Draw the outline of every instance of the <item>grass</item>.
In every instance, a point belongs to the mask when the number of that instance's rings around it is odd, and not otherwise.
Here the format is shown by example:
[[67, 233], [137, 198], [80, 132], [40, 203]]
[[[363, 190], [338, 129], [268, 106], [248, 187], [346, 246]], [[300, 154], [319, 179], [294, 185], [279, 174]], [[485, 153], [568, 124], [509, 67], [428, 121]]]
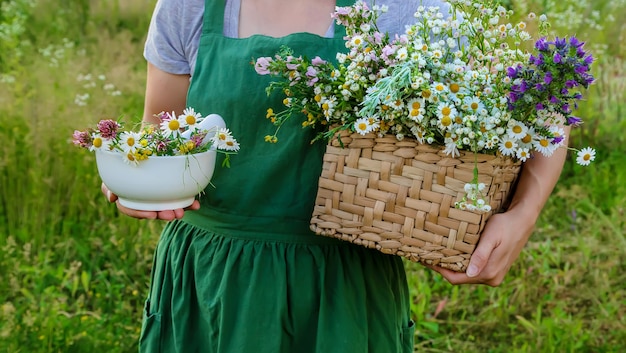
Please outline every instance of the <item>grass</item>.
[[[154, 1], [145, 0], [92, 2], [85, 0], [66, 2], [60, 7], [50, 0], [1, 0], [0, 23], [16, 23], [13, 33], [0, 43], [0, 289], [0, 352], [135, 352], [154, 247], [163, 222], [135, 220], [121, 215], [101, 196], [93, 156], [68, 144], [73, 129], [89, 125], [104, 117], [119, 117], [135, 121], [142, 113], [145, 64], [142, 58], [142, 45]], [[625, 38], [624, 24], [606, 20], [602, 31], [585, 22], [580, 29], [570, 28], [575, 21], [558, 23], [568, 33], [585, 32], [581, 37], [597, 44], [604, 53], [597, 64], [598, 81], [579, 113], [589, 122], [571, 136], [576, 146], [591, 145], [598, 148], [598, 160], [591, 168], [579, 168], [570, 160], [537, 225], [536, 231], [501, 287], [453, 286], [420, 265], [406, 263], [412, 292], [412, 317], [417, 321], [416, 352], [626, 352], [626, 216], [626, 157], [623, 153], [626, 103], [626, 65], [624, 49], [614, 43]], [[602, 0], [591, 3], [577, 1], [574, 8], [598, 9], [619, 19], [626, 17], [623, 1]], [[565, 11], [574, 1], [512, 1], [514, 6], [532, 8], [544, 4]]]

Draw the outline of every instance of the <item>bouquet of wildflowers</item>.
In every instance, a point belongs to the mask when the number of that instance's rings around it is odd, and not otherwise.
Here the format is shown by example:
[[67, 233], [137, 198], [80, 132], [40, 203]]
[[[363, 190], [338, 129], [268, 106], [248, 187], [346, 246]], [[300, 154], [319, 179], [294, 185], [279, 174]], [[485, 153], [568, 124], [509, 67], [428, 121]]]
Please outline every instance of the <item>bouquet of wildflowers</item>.
[[229, 155], [235, 153], [239, 150], [239, 144], [227, 128], [213, 128], [212, 131], [203, 128], [202, 123], [205, 118], [191, 107], [185, 109], [181, 115], [177, 115], [173, 112], [163, 112], [157, 115], [161, 124], [144, 126], [139, 132], [123, 131], [123, 123], [110, 119], [100, 120], [96, 127], [81, 131], [76, 130], [73, 134], [73, 144], [91, 151], [101, 150], [118, 152], [126, 163], [136, 166], [151, 156], [166, 156], [189, 155], [205, 152], [214, 147], [216, 151], [224, 153], [226, 157], [224, 164], [228, 165]]
[[[346, 53], [337, 53], [335, 64], [318, 57], [311, 60], [293, 54], [289, 48], [284, 48], [273, 57], [259, 58], [254, 65], [260, 75], [273, 75], [280, 78], [267, 88], [268, 93], [280, 89], [285, 95], [283, 112], [268, 111], [267, 117], [277, 126], [276, 134], [265, 137], [268, 142], [278, 142], [277, 134], [284, 120], [294, 117], [304, 117], [302, 125], [306, 127], [323, 126], [317, 139], [331, 139], [342, 129], [363, 134], [394, 135], [400, 140], [409, 137], [426, 144], [440, 145], [448, 156], [457, 157], [460, 150], [502, 156], [522, 163], [537, 153], [550, 157], [558, 147], [566, 147], [566, 126], [579, 126], [583, 121], [572, 114], [582, 93], [594, 80], [589, 70], [594, 58], [584, 50], [583, 43], [576, 38], [534, 38], [527, 30], [527, 22], [510, 23], [512, 12], [490, 0], [450, 0], [449, 14], [436, 7], [418, 7], [415, 13], [415, 23], [406, 26], [405, 33], [391, 38], [377, 29], [376, 20], [385, 7], [369, 7], [361, 1], [350, 7], [338, 8], [333, 15], [337, 23], [346, 27]], [[465, 187], [469, 197], [458, 206], [488, 211], [488, 205], [477, 203], [483, 186], [476, 180]], [[595, 158], [595, 151], [590, 148], [579, 150], [569, 148], [578, 151], [577, 163], [587, 165]], [[544, 36], [549, 26], [546, 17], [530, 13], [528, 19], [538, 21], [538, 33]], [[534, 39], [534, 45], [526, 44]]]

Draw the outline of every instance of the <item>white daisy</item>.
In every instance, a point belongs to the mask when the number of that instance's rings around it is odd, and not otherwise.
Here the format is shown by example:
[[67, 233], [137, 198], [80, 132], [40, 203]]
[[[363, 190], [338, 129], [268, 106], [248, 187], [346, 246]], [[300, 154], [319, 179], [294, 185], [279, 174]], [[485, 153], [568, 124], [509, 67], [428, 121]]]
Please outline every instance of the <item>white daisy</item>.
[[507, 132], [509, 136], [514, 138], [517, 139], [521, 139], [525, 137], [527, 133], [528, 129], [528, 127], [524, 124], [520, 122], [513, 119], [511, 119], [508, 123], [508, 127]]
[[181, 135], [180, 129], [184, 126], [181, 118], [175, 117], [177, 116], [173, 113], [165, 116], [165, 117], [160, 124], [160, 128], [164, 136], [169, 137], [175, 138]]
[[452, 104], [443, 102], [438, 104], [437, 108], [437, 112], [439, 116], [448, 116], [452, 119], [454, 119], [455, 118], [457, 114], [457, 110], [456, 109]]
[[212, 138], [211, 141], [216, 148], [224, 150], [228, 150], [235, 151], [239, 149], [239, 145], [232, 135], [228, 128], [220, 128], [215, 134]]
[[579, 151], [578, 151], [576, 160], [577, 164], [585, 166], [589, 165], [595, 158], [596, 153], [594, 149], [589, 147], [587, 147], [583, 149]]
[[92, 143], [90, 147], [89, 148], [90, 151], [101, 150], [109, 150], [111, 146], [111, 140], [109, 139], [103, 138], [100, 133], [94, 133], [92, 136]]
[[408, 114], [410, 119], [417, 122], [421, 122], [424, 116], [425, 112], [425, 100], [421, 98], [415, 98], [407, 102]]
[[463, 101], [463, 105], [464, 109], [471, 111], [475, 114], [481, 109], [485, 107], [479, 98], [475, 96], [467, 96]]
[[528, 148], [518, 148], [516, 154], [517, 159], [523, 162], [524, 162], [530, 158], [530, 152]]
[[372, 131], [379, 126], [377, 120], [372, 118], [360, 118], [355, 121], [354, 125], [355, 131], [362, 135], [364, 135]]
[[122, 156], [123, 160], [125, 163], [130, 165], [137, 166], [139, 163], [138, 159], [136, 157], [136, 150], [134, 149], [132, 149], [124, 152]]
[[551, 143], [550, 138], [544, 136], [538, 135], [533, 140], [533, 145], [534, 149], [538, 151], [543, 155], [547, 157], [549, 157], [553, 154], [557, 147], [557, 146]]
[[129, 131], [125, 131], [120, 134], [120, 146], [123, 151], [128, 152], [135, 149], [139, 146], [141, 138], [141, 133]]
[[460, 154], [458, 148], [453, 140], [449, 138], [445, 138], [445, 146], [444, 153], [447, 155], [451, 155], [451, 157], [455, 157], [460, 156]]
[[501, 141], [499, 145], [499, 151], [505, 156], [514, 156], [516, 152], [517, 144], [517, 140], [514, 138], [510, 136], [504, 136]]
[[194, 110], [194, 109], [190, 107], [185, 109], [184, 108], [182, 115], [179, 116], [177, 120], [179, 121], [182, 127], [188, 127], [191, 131], [195, 131], [197, 125], [202, 119], [202, 115]]

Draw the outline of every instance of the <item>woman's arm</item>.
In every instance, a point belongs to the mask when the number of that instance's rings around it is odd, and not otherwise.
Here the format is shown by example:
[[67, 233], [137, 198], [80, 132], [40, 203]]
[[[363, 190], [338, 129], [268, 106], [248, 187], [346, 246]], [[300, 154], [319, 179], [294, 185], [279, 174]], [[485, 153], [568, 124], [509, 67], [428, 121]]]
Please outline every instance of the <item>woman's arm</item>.
[[537, 153], [534, 158], [524, 163], [516, 190], [510, 206], [506, 212], [494, 215], [489, 218], [480, 240], [472, 256], [466, 273], [460, 273], [434, 266], [428, 266], [443, 275], [451, 284], [479, 283], [494, 286], [501, 284], [511, 265], [518, 257], [533, 231], [536, 222], [540, 213], [558, 180], [563, 167], [567, 152], [567, 148], [560, 148], [550, 157], [545, 157]]
[[[160, 122], [158, 117], [154, 115], [164, 111], [170, 111], [181, 112], [185, 109], [187, 92], [189, 87], [190, 75], [179, 75], [168, 73], [149, 63], [148, 64], [143, 119], [144, 123], [149, 123], [156, 124]], [[123, 213], [129, 216], [137, 218], [170, 220], [183, 218], [185, 209], [177, 209], [157, 212], [147, 211], [141, 211], [127, 208], [121, 205], [117, 200], [117, 196], [109, 191], [105, 184], [101, 184], [102, 191], [109, 202], [116, 202], [118, 209]], [[200, 203], [196, 200], [193, 204], [186, 209], [198, 209]]]

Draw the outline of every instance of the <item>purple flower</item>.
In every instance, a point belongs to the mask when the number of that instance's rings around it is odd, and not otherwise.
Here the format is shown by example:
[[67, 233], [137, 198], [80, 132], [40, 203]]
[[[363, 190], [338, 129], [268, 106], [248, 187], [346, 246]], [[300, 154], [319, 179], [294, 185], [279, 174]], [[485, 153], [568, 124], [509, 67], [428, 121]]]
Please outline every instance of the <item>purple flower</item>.
[[195, 133], [191, 136], [190, 140], [194, 143], [195, 147], [199, 147], [202, 145], [204, 137], [207, 135], [207, 132], [205, 131], [201, 132]]
[[564, 137], [562, 136], [557, 136], [553, 138], [551, 142], [553, 144], [559, 144], [563, 141]]
[[156, 143], [156, 151], [159, 152], [166, 152], [168, 147], [166, 142], [161, 140]]
[[553, 62], [558, 64], [563, 62], [563, 59], [559, 52], [555, 52], [554, 56], [553, 57]]
[[566, 125], [577, 126], [581, 124], [582, 123], [582, 119], [578, 118], [580, 117], [572, 116], [568, 116], [566, 120]]
[[568, 113], [572, 112], [571, 111], [569, 104], [563, 104], [561, 108], [563, 112]]
[[109, 119], [104, 119], [106, 120], [102, 120], [97, 124], [97, 128], [103, 138], [110, 139], [112, 139], [116, 137], [118, 130], [120, 126], [116, 121]]
[[541, 103], [537, 103], [535, 107], [536, 110], [543, 110], [545, 109], [543, 104]]
[[[515, 79], [517, 76], [518, 72], [516, 68], [514, 67], [508, 67], [507, 70], [507, 76], [513, 79]], [[532, 56], [531, 57], [532, 59]]]
[[311, 87], [312, 86], [318, 81], [319, 81], [319, 78], [317, 76], [318, 72], [313, 66], [309, 66], [307, 69], [306, 76], [310, 78], [307, 82], [307, 85]]
[[544, 55], [540, 54], [537, 56], [531, 55], [529, 59], [529, 62], [537, 66], [541, 66], [544, 62], [543, 56]]
[[575, 73], [580, 74], [578, 75], [584, 74], [589, 70], [588, 66], [584, 65], [576, 64], [574, 68]]
[[551, 104], [558, 104], [560, 102], [559, 99], [554, 96], [551, 96], [549, 100]]
[[587, 65], [591, 65], [589, 64], [593, 63], [594, 59], [592, 55], [590, 54], [586, 56], [585, 56], [583, 60], [583, 62]]
[[262, 58], [258, 58], [254, 66], [257, 73], [261, 75], [267, 75], [271, 73], [269, 70], [269, 64], [274, 61], [271, 58], [267, 57], [260, 57]]
[[566, 38], [562, 38], [556, 37], [554, 43], [556, 47], [556, 48], [561, 49], [565, 48], [567, 46], [567, 42]]
[[574, 47], [579, 48], [583, 46], [584, 44], [585, 43], [580, 41], [575, 37], [571, 37], [570, 40], [570, 45]]
[[296, 70], [300, 65], [301, 64], [286, 63], [286, 65], [287, 69], [292, 70]]
[[575, 87], [578, 86], [578, 82], [574, 80], [567, 80], [565, 84], [567, 88], [569, 88], [570, 89]]
[[549, 85], [553, 80], [553, 76], [551, 72], [549, 70], [545, 75], [543, 80], [545, 84]]
[[318, 66], [322, 65], [326, 63], [326, 61], [322, 59], [318, 56], [317, 56], [311, 60], [311, 64], [314, 66]]
[[73, 144], [83, 148], [88, 148], [92, 146], [92, 139], [91, 134], [87, 131], [81, 131], [75, 130], [72, 136], [72, 140]]
[[375, 45], [376, 44], [380, 44], [382, 43], [383, 35], [381, 32], [376, 31], [373, 35]]
[[549, 48], [549, 44], [546, 40], [546, 38], [541, 38], [536, 41], [535, 46], [539, 51], [547, 51]]

